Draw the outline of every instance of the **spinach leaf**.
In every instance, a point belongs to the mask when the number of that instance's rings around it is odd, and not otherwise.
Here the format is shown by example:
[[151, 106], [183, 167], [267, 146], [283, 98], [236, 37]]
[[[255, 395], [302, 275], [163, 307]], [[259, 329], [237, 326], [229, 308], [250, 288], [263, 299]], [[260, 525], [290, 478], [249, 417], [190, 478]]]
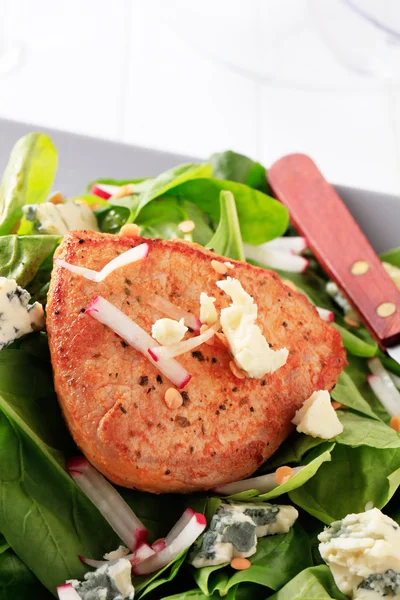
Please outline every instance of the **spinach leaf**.
[[380, 421], [370, 419], [352, 412], [340, 410], [337, 413], [344, 427], [344, 431], [335, 439], [339, 443], [354, 447], [363, 446], [369, 446], [373, 448], [383, 449], [388, 448], [400, 448], [400, 436], [396, 431], [387, 425]]
[[388, 251], [380, 255], [381, 260], [389, 263], [400, 268], [400, 248], [395, 248], [393, 249]]
[[25, 600], [28, 598], [31, 600], [46, 600], [54, 597], [40, 584], [33, 574], [12, 550], [8, 550], [0, 555], [0, 600]]
[[211, 240], [207, 243], [207, 247], [214, 249], [216, 253], [236, 260], [244, 261], [245, 259], [242, 239], [241, 238], [240, 227], [234, 197], [231, 191], [221, 191], [220, 196], [220, 220], [216, 231]]
[[342, 337], [343, 344], [347, 351], [356, 356], [367, 358], [375, 356], [378, 350], [378, 346], [376, 342], [372, 340], [372, 337], [370, 342], [365, 341], [353, 333], [349, 331], [342, 326], [335, 322], [331, 324], [334, 328], [338, 330]]
[[178, 593], [168, 597], [164, 597], [160, 600], [216, 600], [221, 598], [219, 594], [211, 596], [203, 594], [198, 588], [196, 589], [185, 592]]
[[176, 576], [186, 558], [187, 552], [183, 552], [173, 563], [166, 566], [157, 572], [147, 576], [137, 577], [133, 577], [132, 582], [135, 588], [136, 597], [140, 599], [158, 587], [173, 580]]
[[0, 532], [0, 554], [1, 554], [10, 548], [10, 546], [3, 535]]
[[373, 410], [368, 402], [364, 399], [359, 390], [348, 373], [345, 368], [339, 376], [337, 383], [331, 393], [331, 397], [338, 402], [373, 419], [378, 419], [378, 417]]
[[210, 157], [209, 162], [213, 169], [213, 176], [218, 179], [227, 180], [245, 184], [253, 188], [261, 191], [265, 193], [270, 193], [266, 175], [266, 169], [259, 163], [243, 155], [229, 150], [221, 153], [215, 153]]
[[220, 217], [219, 196], [221, 191], [231, 191], [235, 199], [243, 241], [252, 244], [260, 244], [283, 234], [286, 230], [289, 218], [287, 210], [284, 206], [270, 196], [239, 183], [209, 178], [201, 178], [188, 181], [173, 189], [173, 195], [180, 196], [196, 204], [209, 215], [214, 222], [218, 222]]
[[57, 433], [64, 428], [52, 390], [50, 366], [21, 350], [3, 350], [0, 354], [0, 528], [13, 549], [44, 585], [54, 592], [56, 586], [70, 578], [81, 578], [87, 569], [78, 560], [78, 555], [97, 557], [117, 546], [117, 538], [97, 510], [82, 493], [63, 468], [64, 457], [58, 445], [63, 445], [64, 437]]
[[189, 180], [199, 177], [207, 177], [211, 175], [212, 170], [210, 165], [204, 164], [184, 164], [162, 173], [157, 177], [151, 180], [143, 194], [135, 194], [119, 199], [111, 198], [108, 203], [112, 206], [124, 207], [129, 209], [129, 216], [126, 223], [131, 223], [135, 221], [143, 208], [152, 201], [166, 194], [181, 184]]
[[[370, 373], [366, 360], [360, 357], [356, 357], [352, 355], [348, 355], [347, 358], [349, 363], [344, 371], [348, 377], [350, 377], [353, 383], [356, 387], [359, 393], [368, 404], [376, 416], [378, 416], [383, 422], [390, 422], [390, 416], [375, 395], [368, 384], [367, 377]], [[335, 394], [335, 387], [330, 394], [336, 399]], [[351, 394], [351, 386], [348, 386], [346, 391]], [[343, 404], [350, 406], [350, 405], [343, 401]], [[355, 406], [350, 407], [358, 410]]]
[[253, 500], [258, 501], [268, 501], [291, 491], [301, 486], [314, 476], [323, 463], [331, 460], [331, 453], [335, 445], [334, 443], [326, 443], [320, 445], [309, 454], [304, 462], [306, 466], [302, 470], [291, 477], [288, 481], [269, 492], [262, 494], [258, 494], [257, 490], [251, 490], [227, 497], [228, 499], [238, 501], [249, 501]]
[[28, 236], [7, 235], [0, 238], [0, 276], [15, 279], [20, 286], [25, 287], [35, 276], [42, 263], [48, 258], [52, 256], [60, 240], [60, 236], [44, 236], [40, 235]]
[[[364, 512], [366, 503], [372, 501], [377, 508], [383, 508], [391, 498], [397, 485], [400, 466], [400, 448], [380, 449], [365, 445], [357, 447], [352, 447], [338, 443], [332, 452], [332, 460], [323, 464], [315, 476], [299, 488], [289, 492], [289, 497], [293, 502], [318, 519], [327, 524], [339, 519], [350, 513]], [[378, 425], [378, 421], [371, 421], [374, 426]]]
[[31, 133], [18, 140], [13, 149], [0, 186], [0, 236], [10, 233], [18, 220], [22, 215], [22, 205], [27, 204], [36, 204], [44, 201], [51, 189], [57, 167], [57, 152], [51, 140], [47, 135], [38, 133]]
[[386, 354], [384, 353], [379, 349], [378, 350], [377, 355], [381, 361], [385, 368], [396, 374], [400, 377], [400, 366], [398, 362], [394, 360]]
[[221, 596], [225, 596], [230, 589], [241, 583], [247, 582], [255, 583], [274, 590], [279, 589], [304, 569], [313, 564], [308, 536], [300, 525], [296, 523], [287, 534], [281, 535], [268, 536], [258, 539], [257, 552], [249, 558], [252, 565], [248, 570], [234, 572], [229, 566], [223, 565], [218, 569], [214, 567], [204, 567], [193, 571], [194, 577], [202, 592], [207, 595], [218, 590]]
[[275, 594], [268, 600], [349, 600], [337, 588], [335, 584], [331, 573], [328, 567], [322, 565], [309, 568], [300, 573]]

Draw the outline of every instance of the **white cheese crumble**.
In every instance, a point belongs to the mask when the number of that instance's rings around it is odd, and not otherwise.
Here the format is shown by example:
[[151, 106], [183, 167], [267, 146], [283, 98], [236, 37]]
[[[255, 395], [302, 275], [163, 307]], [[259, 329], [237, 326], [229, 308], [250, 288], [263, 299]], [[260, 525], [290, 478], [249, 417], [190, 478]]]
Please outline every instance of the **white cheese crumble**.
[[37, 302], [33, 304], [29, 304], [30, 294], [25, 290], [18, 286], [15, 280], [0, 277], [0, 350], [17, 339], [33, 331], [39, 330], [44, 327], [44, 312], [41, 304]]
[[112, 551], [108, 553], [104, 554], [104, 559], [108, 561], [112, 561], [117, 560], [126, 556], [130, 553], [130, 551], [127, 547], [120, 545], [117, 550]]
[[274, 352], [271, 348], [263, 335], [259, 326], [255, 324], [257, 318], [258, 308], [253, 299], [243, 288], [240, 282], [236, 279], [227, 276], [226, 280], [216, 282], [217, 286], [233, 299], [230, 307], [221, 310], [220, 320], [223, 332], [227, 339], [236, 364], [251, 378], [261, 378], [267, 373], [273, 373], [287, 363], [288, 351], [285, 347]]
[[347, 515], [343, 520], [335, 522], [318, 536], [320, 542], [319, 549], [322, 557], [329, 567], [340, 591], [358, 600], [385, 597], [400, 598], [400, 528], [398, 524], [379, 510], [375, 508], [363, 513]]
[[214, 305], [216, 299], [207, 295], [207, 294], [201, 291], [200, 298], [200, 321], [204, 324], [211, 326], [217, 321], [218, 317], [217, 311]]
[[326, 439], [330, 439], [338, 435], [343, 432], [343, 426], [340, 422], [336, 413], [331, 403], [329, 392], [323, 390], [315, 392], [305, 401], [303, 405], [296, 413], [291, 423], [296, 424], [296, 429], [299, 433], [303, 433], [315, 437]]
[[131, 574], [132, 566], [128, 558], [122, 558], [112, 565], [104, 565], [92, 572], [86, 573], [82, 582], [75, 580], [68, 581], [78, 593], [82, 600], [134, 600], [135, 590], [132, 584], [132, 576]]
[[48, 202], [36, 205], [27, 205], [23, 207], [24, 216], [28, 220], [34, 222], [34, 230], [44, 234], [55, 235], [65, 235], [68, 231], [76, 229], [79, 230], [86, 229], [98, 231], [97, 221], [95, 216], [87, 204], [70, 201], [60, 204], [55, 204]]
[[179, 343], [183, 338], [188, 329], [184, 324], [184, 320], [183, 318], [179, 321], [168, 318], [161, 318], [152, 325], [152, 337], [162, 345], [169, 345]]
[[249, 557], [256, 553], [257, 547], [257, 538], [270, 535], [287, 533], [298, 517], [298, 512], [294, 507], [288, 506], [273, 505], [266, 503], [222, 503], [213, 517], [209, 527], [200, 539], [191, 557], [191, 563], [197, 568], [222, 564], [230, 561], [236, 557]]

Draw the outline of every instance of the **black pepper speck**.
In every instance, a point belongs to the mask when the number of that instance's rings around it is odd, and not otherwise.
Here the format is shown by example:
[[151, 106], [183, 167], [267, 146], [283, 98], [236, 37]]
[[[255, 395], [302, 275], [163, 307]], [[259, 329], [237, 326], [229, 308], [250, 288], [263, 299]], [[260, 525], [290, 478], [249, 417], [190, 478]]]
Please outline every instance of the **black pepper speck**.
[[148, 376], [140, 376], [138, 380], [138, 384], [141, 386], [146, 386], [148, 383]]

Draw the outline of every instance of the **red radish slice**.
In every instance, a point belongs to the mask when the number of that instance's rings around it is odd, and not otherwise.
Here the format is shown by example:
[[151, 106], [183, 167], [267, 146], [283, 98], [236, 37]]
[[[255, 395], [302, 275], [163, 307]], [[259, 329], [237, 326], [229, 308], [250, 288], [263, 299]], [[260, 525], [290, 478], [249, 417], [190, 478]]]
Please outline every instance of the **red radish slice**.
[[388, 372], [389, 375], [397, 389], [400, 389], [400, 377], [390, 372]]
[[195, 514], [196, 514], [194, 510], [188, 507], [184, 512], [180, 518], [175, 524], [167, 535], [164, 541], [166, 546], [171, 544], [173, 540], [177, 537], [188, 524]]
[[104, 280], [110, 273], [119, 268], [138, 261], [147, 257], [150, 248], [146, 242], [126, 251], [115, 258], [105, 265], [101, 271], [97, 271], [76, 265], [72, 265], [61, 259], [54, 259], [55, 264], [63, 267], [72, 272], [80, 275], [91, 281], [100, 282]]
[[81, 600], [81, 598], [77, 591], [75, 590], [71, 584], [67, 583], [57, 587], [57, 592], [59, 600]]
[[[393, 416], [400, 415], [400, 394], [388, 372], [383, 366], [379, 358], [375, 357], [367, 361], [367, 363], [372, 375], [367, 377], [369, 385], [373, 390], [375, 394], [389, 413]], [[378, 380], [377, 380], [373, 377], [378, 377]]]
[[303, 257], [281, 250], [267, 248], [263, 245], [259, 246], [252, 246], [248, 244], [244, 244], [244, 247], [246, 258], [253, 260], [273, 269], [277, 269], [289, 272], [304, 273], [307, 269], [309, 264], [309, 260]]
[[152, 556], [156, 553], [156, 550], [145, 543], [143, 543], [137, 548], [132, 557], [128, 557], [131, 561], [132, 565], [138, 564], [140, 562]]
[[[271, 473], [264, 475], [231, 483], [215, 488], [213, 491], [218, 494], [225, 495], [231, 495], [255, 489], [259, 492], [259, 494], [267, 493], [278, 487], [278, 484], [275, 477], [275, 473]], [[305, 467], [293, 467], [294, 472], [292, 476], [301, 471]]]
[[[162, 550], [151, 557], [133, 566], [133, 573], [138, 576], [148, 574], [158, 570], [167, 565], [183, 552], [190, 547], [204, 530], [206, 526], [206, 520], [203, 514], [199, 513], [193, 513], [188, 521], [186, 511], [185, 512], [175, 526], [179, 532], [173, 540]], [[184, 520], [185, 525], [182, 529], [179, 524], [180, 520]]]
[[[84, 564], [97, 569], [107, 564], [107, 565], [111, 565], [116, 563], [118, 559], [112, 561], [102, 560], [91, 559], [80, 555], [78, 555], [79, 560]], [[133, 553], [123, 558], [128, 558], [129, 560], [132, 556], [133, 558]]]
[[303, 237], [297, 236], [299, 237], [293, 236], [295, 237], [279, 237], [266, 243], [259, 246], [259, 248], [263, 247], [263, 248], [279, 250], [288, 252], [292, 252], [295, 254], [300, 254], [306, 250], [308, 246], [307, 240]]
[[156, 552], [159, 552], [165, 548], [166, 546], [167, 545], [165, 540], [162, 540], [152, 545], [152, 549]]
[[97, 196], [107, 200], [111, 197], [116, 194], [119, 189], [119, 186], [115, 185], [98, 183], [97, 184], [93, 184], [90, 190], [90, 193]]
[[334, 314], [332, 311], [316, 306], [316, 308], [321, 319], [329, 323], [334, 322]]
[[173, 383], [180, 389], [184, 388], [186, 384], [190, 381], [191, 375], [185, 368], [172, 358], [162, 358], [157, 361], [150, 356], [148, 349], [156, 344], [155, 340], [143, 329], [126, 315], [112, 304], [100, 296], [97, 296], [87, 308], [86, 313], [110, 328], [129, 344], [144, 355], [153, 365]]
[[159, 361], [162, 359], [170, 359], [190, 351], [211, 339], [220, 328], [220, 324], [218, 321], [204, 332], [197, 336], [181, 342], [167, 346], [161, 346], [149, 348], [148, 351], [150, 355], [155, 361]]
[[77, 484], [98, 509], [126, 546], [134, 551], [140, 543], [145, 541], [148, 532], [146, 528], [116, 490], [89, 462], [85, 457], [78, 457], [68, 460], [67, 467], [69, 472]]
[[145, 302], [162, 313], [171, 318], [178, 321], [183, 318], [184, 320], [184, 324], [195, 332], [200, 333], [201, 321], [194, 315], [175, 305], [169, 301], [157, 295], [152, 295], [144, 298]]

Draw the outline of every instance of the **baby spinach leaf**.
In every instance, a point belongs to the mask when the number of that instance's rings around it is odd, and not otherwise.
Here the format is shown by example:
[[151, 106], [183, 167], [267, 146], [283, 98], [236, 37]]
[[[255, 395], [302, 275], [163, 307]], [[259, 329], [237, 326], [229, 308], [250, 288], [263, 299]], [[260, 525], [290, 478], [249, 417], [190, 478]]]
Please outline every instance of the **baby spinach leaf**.
[[[367, 377], [370, 373], [366, 360], [360, 357], [356, 357], [352, 355], [348, 355], [347, 358], [349, 363], [344, 371], [348, 377], [349, 376], [356, 387], [359, 393], [369, 405], [375, 415], [379, 417], [383, 422], [390, 422], [390, 416], [375, 395], [368, 384]], [[332, 397], [336, 397], [333, 389], [331, 393]], [[350, 394], [350, 386], [346, 389]], [[344, 401], [343, 404], [347, 404]]]
[[303, 469], [294, 475], [285, 483], [277, 487], [268, 493], [260, 494], [253, 494], [258, 490], [251, 490], [227, 497], [228, 499], [238, 501], [268, 501], [291, 491], [301, 486], [315, 475], [318, 470], [323, 463], [331, 460], [331, 453], [335, 445], [334, 443], [326, 443], [319, 446], [309, 453], [305, 461], [305, 465]]
[[210, 178], [200, 178], [190, 180], [174, 188], [171, 193], [176, 196], [180, 196], [197, 205], [208, 214], [214, 222], [218, 222], [220, 217], [219, 196], [221, 191], [230, 191], [234, 195], [243, 241], [252, 244], [259, 244], [282, 235], [286, 230], [289, 218], [287, 210], [283, 205], [271, 197], [259, 191], [240, 183]]
[[364, 399], [359, 390], [345, 369], [339, 376], [337, 383], [331, 393], [331, 397], [336, 401], [344, 405], [368, 416], [373, 419], [379, 419], [370, 406], [368, 402]]
[[339, 443], [354, 447], [363, 446], [369, 446], [373, 448], [383, 449], [388, 448], [400, 448], [400, 435], [393, 429], [381, 421], [374, 420], [349, 411], [338, 410], [337, 413], [341, 422], [344, 427], [344, 431], [335, 439]]
[[0, 600], [25, 600], [28, 598], [31, 600], [47, 600], [53, 597], [40, 583], [33, 574], [12, 550], [8, 550], [0, 555]]
[[218, 594], [210, 596], [203, 594], [198, 588], [196, 589], [185, 592], [178, 593], [167, 597], [163, 597], [162, 600], [216, 600], [220, 599], [220, 595]]
[[160, 586], [173, 580], [177, 574], [185, 560], [187, 552], [183, 552], [173, 563], [166, 566], [159, 571], [143, 577], [134, 577], [132, 582], [135, 588], [136, 597], [141, 598]]
[[0, 528], [13, 549], [44, 585], [54, 592], [56, 586], [68, 578], [81, 578], [86, 570], [77, 558], [79, 554], [98, 558], [118, 545], [118, 540], [97, 510], [82, 493], [63, 468], [63, 452], [53, 442], [60, 444], [64, 438], [56, 433], [64, 427], [60, 415], [48, 409], [52, 401], [56, 407], [54, 395], [49, 394], [47, 376], [51, 380], [51, 371], [47, 371], [29, 354], [20, 350], [3, 350], [0, 355]]
[[384, 353], [379, 349], [378, 350], [377, 355], [381, 361], [385, 368], [396, 374], [400, 377], [400, 367], [399, 363]]
[[10, 546], [3, 535], [0, 532], [0, 554], [1, 554], [10, 548]]
[[[301, 487], [289, 492], [290, 499], [296, 504], [326, 524], [339, 519], [350, 513], [364, 512], [366, 504], [372, 501], [375, 507], [383, 508], [391, 498], [397, 485], [398, 474], [400, 466], [400, 448], [379, 449], [375, 447], [367, 446], [352, 447], [338, 443], [332, 453], [332, 460], [323, 464], [315, 476]], [[378, 421], [370, 421], [376, 426]], [[387, 479], [392, 475], [392, 480]]]
[[356, 356], [367, 358], [375, 356], [378, 350], [378, 344], [371, 339], [370, 344], [362, 339], [349, 331], [342, 326], [337, 323], [332, 323], [333, 327], [338, 330], [342, 337], [343, 344], [347, 351]]
[[255, 554], [249, 558], [252, 565], [248, 570], [234, 572], [229, 566], [223, 565], [219, 568], [205, 567], [193, 571], [195, 580], [203, 593], [208, 594], [218, 590], [221, 596], [225, 596], [230, 589], [243, 582], [255, 583], [274, 590], [279, 589], [304, 569], [312, 565], [312, 559], [308, 536], [300, 525], [296, 523], [287, 534], [281, 535], [268, 536], [258, 539], [257, 550]]
[[237, 260], [245, 261], [245, 258], [239, 223], [234, 197], [231, 191], [221, 191], [220, 196], [220, 220], [216, 232], [208, 243], [206, 247], [214, 249], [217, 254]]
[[275, 594], [270, 597], [269, 600], [349, 600], [337, 588], [335, 584], [331, 573], [328, 567], [322, 565], [309, 568], [300, 573]]
[[400, 248], [395, 248], [393, 249], [388, 251], [380, 255], [381, 260], [389, 263], [400, 268]]
[[221, 153], [215, 153], [210, 157], [209, 162], [213, 169], [213, 177], [220, 179], [232, 181], [245, 184], [252, 188], [257, 189], [265, 193], [270, 193], [266, 175], [266, 169], [259, 163], [241, 154], [229, 150]]
[[36, 204], [45, 201], [51, 189], [57, 167], [57, 152], [51, 140], [47, 135], [38, 133], [31, 133], [18, 140], [13, 149], [0, 186], [0, 236], [10, 233], [18, 220], [22, 215], [22, 205], [27, 204]]
[[271, 472], [280, 466], [284, 465], [300, 463], [304, 455], [317, 446], [318, 446], [326, 442], [320, 438], [316, 438], [303, 434], [297, 433], [295, 430], [282, 445], [259, 469], [256, 474], [261, 474]]
[[52, 256], [60, 241], [60, 236], [44, 236], [40, 235], [28, 236], [7, 235], [0, 238], [0, 276], [15, 279], [20, 286], [25, 287], [35, 276], [40, 266], [47, 258]]

